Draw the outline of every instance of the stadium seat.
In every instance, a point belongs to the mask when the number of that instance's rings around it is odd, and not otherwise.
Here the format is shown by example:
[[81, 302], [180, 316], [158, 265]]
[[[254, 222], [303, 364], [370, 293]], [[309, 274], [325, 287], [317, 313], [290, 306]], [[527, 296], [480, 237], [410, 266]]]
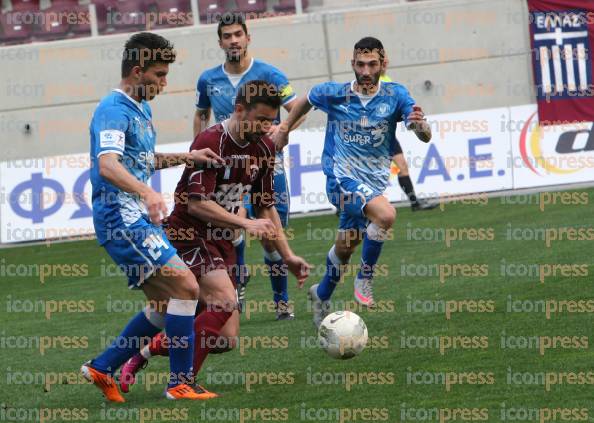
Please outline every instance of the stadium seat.
[[40, 12], [43, 18], [37, 24], [33, 26], [33, 35], [36, 40], [53, 40], [62, 38], [66, 38], [69, 31], [69, 27], [67, 15], [67, 11], [63, 6], [57, 5], [59, 6], [52, 6]]
[[152, 25], [153, 28], [174, 27], [179, 26], [190, 25], [193, 23], [189, 19], [191, 8], [190, 0], [164, 0], [156, 2], [155, 10], [159, 17], [159, 21]]
[[[142, 0], [127, 0], [125, 1], [119, 1], [115, 3], [115, 12], [111, 14], [112, 19], [111, 23], [116, 32], [132, 32], [146, 29], [146, 22], [145, 18], [148, 11], [149, 6], [153, 2], [146, 2]], [[110, 23], [108, 19], [108, 24]]]
[[31, 35], [30, 27], [29, 25], [13, 23], [12, 19], [9, 19], [8, 13], [0, 14], [0, 43], [5, 44], [10, 44], [25, 43], [31, 41], [30, 37]]
[[257, 14], [261, 14], [267, 11], [267, 7], [266, 0], [236, 0], [237, 10], [244, 13]]
[[226, 11], [224, 1], [220, 0], [198, 0], [198, 4], [200, 17], [200, 21], [203, 23], [215, 23], [217, 17]]
[[[295, 0], [280, 0], [278, 4], [274, 6], [274, 10], [277, 12], [288, 13], [295, 13], [296, 11], [295, 4]], [[302, 4], [303, 12], [304, 10], [305, 12], [309, 5], [307, 0], [302, 0]]]
[[51, 6], [42, 11], [46, 13], [55, 13], [61, 16], [62, 21], [68, 28], [68, 35], [76, 37], [79, 36], [91, 36], [91, 29], [89, 11], [88, 5], [80, 5], [78, 0], [53, 0]]
[[113, 12], [116, 11], [117, 0], [92, 0], [92, 2], [95, 6], [97, 19], [98, 30], [99, 34], [104, 34], [102, 33], [108, 32], [109, 29], [113, 30], [113, 27], [108, 26], [108, 22], [111, 22], [110, 17], [108, 20], [108, 12], [111, 11]]
[[12, 7], [12, 11], [28, 11], [35, 12], [40, 10], [40, 1], [38, 0], [13, 0], [11, 1]]
[[90, 36], [91, 34], [90, 14], [88, 5], [79, 5], [72, 9], [77, 13], [77, 17], [76, 24], [71, 24], [70, 28], [74, 36]]

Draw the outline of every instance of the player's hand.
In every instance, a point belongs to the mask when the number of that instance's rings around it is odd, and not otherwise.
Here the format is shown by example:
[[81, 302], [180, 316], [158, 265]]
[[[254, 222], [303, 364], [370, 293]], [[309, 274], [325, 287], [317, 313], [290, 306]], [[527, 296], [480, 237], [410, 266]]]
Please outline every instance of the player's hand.
[[426, 121], [425, 116], [423, 111], [421, 107], [417, 105], [413, 105], [413, 111], [409, 114], [407, 118], [408, 122], [417, 122]]
[[298, 256], [294, 255], [284, 259], [284, 262], [287, 266], [289, 270], [297, 279], [298, 287], [302, 288], [313, 266], [309, 264], [306, 260]]
[[203, 149], [190, 151], [190, 158], [194, 165], [201, 164], [206, 164], [207, 166], [211, 166], [217, 164], [223, 164], [223, 159], [215, 153], [209, 148], [205, 148]]
[[280, 125], [270, 125], [269, 129], [267, 132], [267, 136], [271, 137], [271, 138], [279, 131], [280, 127]]
[[142, 200], [146, 207], [150, 218], [151, 222], [156, 225], [160, 225], [162, 219], [166, 217], [168, 212], [167, 207], [164, 201], [162, 195], [153, 190], [151, 190], [142, 196]]
[[282, 123], [279, 125], [274, 126], [273, 132], [268, 134], [272, 140], [275, 145], [276, 151], [282, 151], [289, 141], [289, 135], [288, 131], [282, 130], [284, 129], [280, 126], [284, 124]]
[[407, 128], [414, 131], [417, 136], [421, 141], [425, 142], [429, 142], [431, 139], [431, 127], [427, 122], [423, 111], [421, 107], [417, 105], [413, 105], [413, 111], [408, 115], [407, 119], [408, 121]]
[[266, 218], [260, 219], [246, 219], [247, 221], [244, 228], [248, 234], [258, 239], [261, 239], [265, 238], [269, 239], [275, 237], [277, 229], [271, 220]]

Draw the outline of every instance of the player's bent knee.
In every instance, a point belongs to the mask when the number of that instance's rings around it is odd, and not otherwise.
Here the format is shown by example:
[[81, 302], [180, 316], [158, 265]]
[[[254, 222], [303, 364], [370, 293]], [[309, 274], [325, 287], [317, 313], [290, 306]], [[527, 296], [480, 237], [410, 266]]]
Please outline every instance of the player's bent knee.
[[174, 292], [172, 293], [172, 297], [180, 299], [197, 300], [199, 299], [200, 290], [195, 278], [191, 272], [188, 273], [190, 274], [171, 282], [175, 285]]
[[214, 290], [210, 290], [207, 292], [202, 291], [202, 300], [206, 303], [208, 307], [218, 311], [229, 311], [231, 312], [237, 308], [237, 298], [236, 293], [234, 288], [230, 285], [229, 287], [219, 287], [219, 289]]
[[393, 225], [395, 221], [396, 217], [396, 212], [395, 208], [391, 207], [387, 207], [379, 213], [377, 215], [373, 220], [376, 225], [383, 229], [390, 229]]
[[237, 294], [234, 292], [230, 293], [227, 293], [223, 298], [223, 302], [225, 306], [225, 310], [232, 313], [238, 308]]
[[341, 262], [345, 263], [349, 262], [351, 257], [354, 252], [356, 245], [351, 244], [347, 246], [348, 245], [341, 245], [337, 244], [335, 248], [335, 253], [337, 257], [341, 260]]

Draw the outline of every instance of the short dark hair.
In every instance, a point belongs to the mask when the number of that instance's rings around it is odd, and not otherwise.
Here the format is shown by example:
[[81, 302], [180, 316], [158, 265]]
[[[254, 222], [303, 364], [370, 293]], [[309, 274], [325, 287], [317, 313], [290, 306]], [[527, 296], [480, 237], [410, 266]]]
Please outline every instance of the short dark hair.
[[148, 32], [141, 32], [133, 35], [127, 40], [125, 45], [122, 59], [121, 74], [122, 78], [127, 77], [130, 73], [133, 67], [139, 66], [144, 70], [157, 63], [173, 63], [176, 58], [176, 53], [173, 45], [170, 41], [159, 35]]
[[263, 80], [253, 80], [245, 83], [239, 88], [235, 103], [244, 105], [247, 109], [251, 109], [257, 104], [264, 104], [276, 109], [280, 108], [281, 104], [281, 98], [280, 93], [275, 86]]
[[385, 51], [382, 43], [379, 39], [369, 36], [361, 39], [355, 44], [354, 49], [354, 54], [361, 53], [371, 53], [376, 52], [380, 55], [380, 59], [382, 62], [385, 56]]
[[228, 26], [237, 24], [241, 25], [243, 29], [246, 34], [248, 33], [247, 26], [245, 22], [245, 18], [242, 13], [236, 12], [224, 12], [220, 17], [218, 22], [217, 31], [220, 40], [222, 36], [222, 29], [224, 26]]

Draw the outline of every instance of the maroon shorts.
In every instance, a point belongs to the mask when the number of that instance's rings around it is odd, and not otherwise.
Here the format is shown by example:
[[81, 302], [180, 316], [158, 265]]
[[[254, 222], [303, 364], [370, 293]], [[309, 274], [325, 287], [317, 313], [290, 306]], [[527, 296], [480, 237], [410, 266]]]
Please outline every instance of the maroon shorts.
[[222, 269], [227, 271], [233, 283], [235, 283], [236, 259], [235, 249], [230, 241], [221, 240], [215, 241], [209, 241], [201, 238], [197, 238], [193, 240], [177, 241], [172, 241], [172, 245], [177, 249], [179, 256], [193, 273], [198, 281], [204, 275], [214, 270]]

